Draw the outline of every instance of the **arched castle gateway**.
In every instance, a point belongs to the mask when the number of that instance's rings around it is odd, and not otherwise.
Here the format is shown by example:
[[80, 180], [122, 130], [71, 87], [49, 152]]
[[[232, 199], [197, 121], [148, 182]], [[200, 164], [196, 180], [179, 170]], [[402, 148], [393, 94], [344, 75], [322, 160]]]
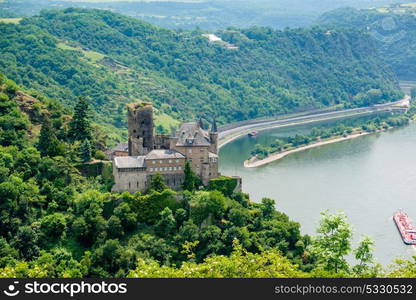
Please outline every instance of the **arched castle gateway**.
[[184, 172], [185, 160], [189, 161], [192, 169], [201, 179], [205, 186], [213, 178], [220, 176], [218, 169], [218, 132], [214, 121], [211, 131], [202, 130], [201, 122], [185, 123], [171, 135], [154, 135], [153, 108], [151, 103], [136, 103], [128, 105], [128, 156], [114, 156], [113, 161], [113, 172], [115, 183], [112, 191], [128, 191], [132, 192], [143, 191], [147, 188], [152, 176], [160, 172], [169, 188], [180, 190], [184, 179]]

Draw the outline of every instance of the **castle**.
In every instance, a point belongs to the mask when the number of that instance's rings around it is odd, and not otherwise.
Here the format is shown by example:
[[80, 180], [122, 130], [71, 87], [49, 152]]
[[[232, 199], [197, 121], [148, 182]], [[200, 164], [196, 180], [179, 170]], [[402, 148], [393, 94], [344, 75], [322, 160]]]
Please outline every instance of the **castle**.
[[195, 174], [199, 176], [205, 186], [212, 179], [220, 176], [218, 169], [218, 134], [215, 120], [210, 131], [204, 130], [201, 121], [192, 123], [185, 123], [170, 135], [154, 134], [153, 111], [152, 103], [135, 103], [128, 105], [128, 133], [129, 137], [128, 144], [128, 155], [119, 149], [113, 158], [113, 173], [115, 183], [112, 190], [134, 192], [147, 190], [153, 176], [158, 173], [163, 176], [167, 185], [174, 190], [180, 190], [184, 180], [184, 172], [185, 162], [188, 161]]

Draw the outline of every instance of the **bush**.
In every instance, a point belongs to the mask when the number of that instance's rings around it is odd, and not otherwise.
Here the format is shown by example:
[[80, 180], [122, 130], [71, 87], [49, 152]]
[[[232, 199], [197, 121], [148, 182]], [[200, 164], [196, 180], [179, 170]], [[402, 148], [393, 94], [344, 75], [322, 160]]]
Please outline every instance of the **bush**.
[[221, 192], [226, 196], [231, 196], [236, 188], [238, 183], [238, 179], [236, 178], [229, 177], [225, 176], [222, 176], [217, 178], [211, 179], [208, 186], [208, 190], [212, 190], [210, 191], [216, 190]]
[[67, 223], [64, 215], [60, 213], [53, 213], [55, 214], [48, 215], [41, 219], [41, 228], [42, 232], [47, 239], [56, 240], [61, 238], [66, 229]]

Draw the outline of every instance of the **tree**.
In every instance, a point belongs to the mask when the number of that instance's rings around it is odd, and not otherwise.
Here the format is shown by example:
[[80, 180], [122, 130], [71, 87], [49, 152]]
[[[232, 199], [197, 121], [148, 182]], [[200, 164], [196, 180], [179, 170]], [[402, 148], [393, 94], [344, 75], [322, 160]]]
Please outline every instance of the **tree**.
[[346, 216], [342, 213], [332, 215], [327, 212], [321, 212], [322, 217], [317, 231], [317, 237], [312, 241], [311, 251], [316, 257], [318, 266], [324, 270], [330, 272], [337, 273], [341, 271], [348, 272], [348, 264], [345, 258], [346, 255], [350, 253], [351, 249], [352, 228], [348, 222]]
[[114, 209], [114, 215], [120, 220], [123, 227], [126, 232], [133, 230], [135, 227], [137, 222], [137, 218], [136, 214], [132, 211], [128, 203], [122, 202], [119, 206]]
[[249, 211], [243, 208], [231, 208], [228, 214], [228, 219], [236, 226], [241, 226], [239, 227], [245, 226], [250, 218], [250, 216]]
[[175, 219], [179, 227], [180, 226], [187, 220], [188, 215], [186, 210], [182, 208], [180, 208], [175, 211]]
[[45, 238], [49, 240], [59, 240], [62, 236], [66, 229], [66, 220], [64, 215], [60, 213], [56, 213], [48, 215], [41, 219], [41, 230], [43, 233]]
[[80, 156], [81, 160], [85, 163], [90, 161], [92, 157], [92, 154], [91, 145], [88, 139], [85, 139], [81, 145], [80, 150]]
[[112, 277], [118, 273], [118, 276], [125, 276], [119, 273], [120, 271], [124, 273], [123, 270], [126, 270], [134, 266], [135, 254], [121, 246], [119, 240], [111, 239], [106, 241], [103, 245], [95, 250], [92, 254], [92, 265], [96, 271], [91, 274], [95, 277], [104, 275], [107, 277], [111, 276]]
[[42, 126], [40, 133], [39, 141], [37, 145], [37, 149], [38, 149], [42, 156], [50, 156], [52, 157], [60, 154], [60, 144], [57, 138], [53, 129], [50, 121], [48, 117], [45, 117]]
[[153, 176], [152, 176], [150, 184], [150, 190], [154, 190], [158, 192], [162, 192], [164, 190], [168, 188], [163, 177], [160, 173], [157, 173]]
[[[190, 218], [198, 225], [205, 221], [205, 220], [214, 218], [218, 220], [223, 217], [227, 207], [227, 198], [222, 195], [219, 191], [209, 191], [211, 192], [204, 191], [200, 191], [195, 193], [190, 203]], [[212, 219], [207, 221], [213, 221]]]
[[12, 247], [9, 244], [4, 238], [0, 237], [0, 267], [4, 267], [13, 260], [18, 258], [18, 252]]
[[354, 270], [357, 275], [361, 276], [366, 275], [366, 276], [370, 275], [369, 273], [371, 270], [371, 266], [374, 262], [374, 259], [372, 251], [373, 250], [374, 242], [371, 238], [367, 237], [364, 237], [360, 242], [358, 247], [354, 250], [354, 254], [359, 263], [358, 265], [354, 266]]
[[162, 237], [168, 237], [176, 231], [177, 224], [172, 212], [172, 210], [167, 207], [160, 213], [160, 218], [155, 225], [155, 230], [158, 235]]
[[82, 241], [84, 241], [87, 239], [89, 232], [88, 224], [86, 222], [84, 217], [77, 217], [72, 224], [72, 232], [76, 238]]
[[75, 206], [75, 214], [77, 217], [72, 226], [77, 238], [78, 238], [88, 245], [92, 245], [96, 240], [104, 238], [106, 230], [107, 223], [103, 216], [102, 217], [104, 203], [107, 195], [94, 190], [88, 190], [78, 195], [74, 202]]
[[175, 197], [176, 193], [169, 189], [167, 189], [161, 192], [152, 191], [146, 195], [140, 196], [136, 196], [134, 200], [134, 208], [132, 208], [137, 215], [137, 221], [149, 224], [155, 224], [159, 219], [159, 215], [162, 210], [167, 207], [171, 208], [173, 210], [178, 207], [177, 197]]
[[20, 251], [21, 257], [25, 259], [30, 260], [37, 256], [39, 253], [38, 241], [39, 237], [37, 232], [35, 232], [29, 225], [20, 227], [14, 240], [12, 245], [16, 249]]
[[107, 227], [107, 231], [109, 236], [109, 238], [119, 238], [123, 236], [124, 234], [122, 223], [118, 217], [113, 215], [110, 218], [108, 221]]
[[91, 126], [89, 118], [90, 113], [89, 104], [85, 98], [80, 97], [74, 109], [74, 114], [72, 119], [69, 124], [69, 128], [68, 135], [71, 141], [78, 141], [91, 140], [92, 137], [91, 132]]
[[274, 200], [269, 198], [263, 198], [261, 201], [262, 204], [261, 209], [265, 218], [271, 218], [275, 212], [275, 206], [276, 204]]
[[187, 161], [185, 162], [184, 173], [184, 177], [183, 188], [184, 190], [193, 191], [197, 189], [201, 184], [200, 178], [194, 173], [189, 162]]

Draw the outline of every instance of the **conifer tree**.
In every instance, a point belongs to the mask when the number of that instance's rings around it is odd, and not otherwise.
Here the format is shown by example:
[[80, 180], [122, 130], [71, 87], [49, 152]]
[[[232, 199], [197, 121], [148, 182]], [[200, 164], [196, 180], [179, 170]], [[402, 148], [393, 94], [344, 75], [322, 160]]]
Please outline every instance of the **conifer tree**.
[[202, 184], [200, 179], [193, 171], [189, 162], [187, 161], [185, 162], [184, 173], [184, 181], [182, 186], [184, 190], [193, 191], [195, 190]]
[[168, 237], [174, 233], [176, 229], [177, 225], [176, 221], [173, 215], [172, 210], [167, 207], [160, 213], [160, 217], [159, 219], [155, 225], [155, 230], [158, 235], [162, 237]]
[[40, 152], [42, 156], [50, 156], [52, 157], [58, 155], [60, 151], [59, 148], [59, 142], [52, 127], [51, 123], [48, 117], [45, 117], [42, 126], [40, 133], [39, 141], [37, 145], [37, 147]]
[[73, 141], [83, 141], [87, 139], [91, 141], [91, 126], [89, 118], [90, 116], [90, 110], [89, 105], [86, 99], [82, 97], [80, 97], [74, 109], [74, 114], [72, 119], [69, 125], [68, 137]]
[[88, 139], [85, 139], [83, 143], [81, 144], [80, 151], [80, 157], [83, 162], [88, 162], [91, 160], [92, 156], [91, 144], [90, 143]]

